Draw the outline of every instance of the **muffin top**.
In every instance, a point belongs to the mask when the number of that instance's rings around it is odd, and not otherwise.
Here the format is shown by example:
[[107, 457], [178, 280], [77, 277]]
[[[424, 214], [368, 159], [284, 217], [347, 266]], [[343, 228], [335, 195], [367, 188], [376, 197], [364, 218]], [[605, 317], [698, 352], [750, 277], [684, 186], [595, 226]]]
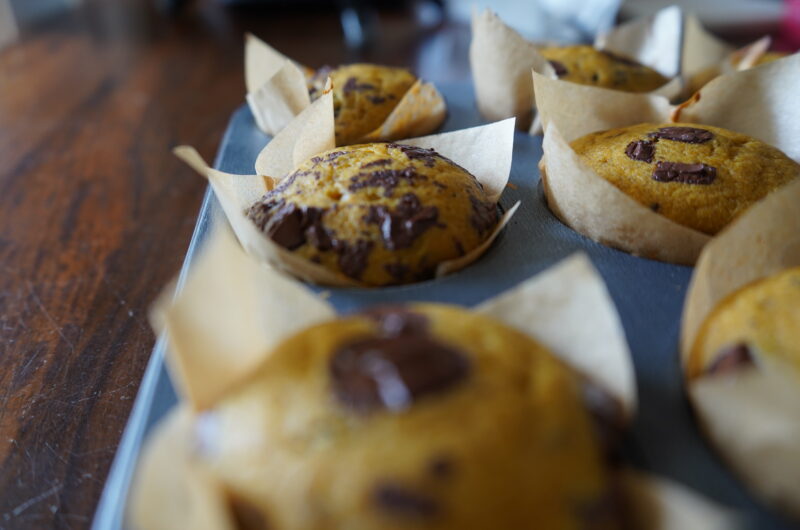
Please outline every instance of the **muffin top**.
[[767, 363], [775, 363], [784, 371], [788, 369], [800, 378], [800, 290], [800, 267], [795, 267], [748, 285], [734, 292], [721, 301], [705, 320], [699, 332], [687, 364], [687, 375], [692, 378], [709, 373], [718, 373], [733, 369], [744, 364], [757, 366]]
[[587, 45], [576, 45], [560, 47], [547, 47], [540, 49], [540, 53], [550, 62], [559, 78], [576, 83], [631, 92], [648, 92], [656, 89], [665, 84], [668, 80], [658, 72], [631, 59]]
[[369, 64], [350, 64], [333, 69], [324, 67], [315, 72], [308, 80], [309, 90], [312, 100], [320, 96], [327, 78], [331, 78], [333, 85], [334, 115], [336, 145], [348, 145], [362, 140], [364, 136], [380, 127], [405, 94], [416, 81], [416, 77], [406, 69], [381, 66]]
[[488, 199], [480, 183], [468, 171], [432, 150], [392, 143], [377, 143], [340, 148], [322, 153], [306, 161], [249, 209], [248, 216], [278, 244], [314, 262], [370, 286], [401, 284], [432, 278], [439, 264], [462, 256], [479, 246], [493, 231], [498, 221], [497, 205]]
[[584, 404], [583, 380], [528, 336], [484, 316], [449, 306], [417, 304], [381, 308], [314, 326], [281, 343], [251, 380], [200, 417], [197, 428], [200, 465], [214, 475], [235, 502], [232, 509], [259, 516], [265, 527], [286, 529], [382, 529], [407, 528], [446, 529], [527, 528], [533, 520], [542, 529], [614, 528], [617, 514], [609, 494], [606, 462], [592, 416]]
[[715, 234], [756, 201], [800, 175], [800, 165], [776, 148], [742, 134], [716, 127], [686, 123], [654, 124], [647, 123], [589, 134], [574, 141], [570, 145], [594, 171], [641, 204], [677, 223], [711, 235]]

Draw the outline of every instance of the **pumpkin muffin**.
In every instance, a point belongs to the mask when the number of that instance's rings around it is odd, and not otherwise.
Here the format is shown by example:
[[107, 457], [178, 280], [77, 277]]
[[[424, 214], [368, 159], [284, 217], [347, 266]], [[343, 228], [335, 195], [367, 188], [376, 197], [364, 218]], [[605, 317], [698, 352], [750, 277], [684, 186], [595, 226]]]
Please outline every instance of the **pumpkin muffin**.
[[631, 59], [586, 45], [559, 47], [546, 47], [539, 50], [541, 54], [548, 60], [560, 79], [580, 84], [588, 85], [631, 92], [648, 92], [656, 89], [665, 84], [668, 80], [658, 72]]
[[335, 133], [337, 145], [346, 145], [358, 142], [365, 136], [379, 127], [391, 113], [405, 94], [418, 79], [406, 69], [380, 66], [369, 64], [350, 64], [333, 69], [325, 67], [318, 70], [308, 80], [309, 90], [312, 100], [320, 96], [327, 78], [331, 77], [333, 89]]
[[715, 234], [755, 202], [800, 175], [800, 165], [776, 148], [742, 134], [716, 127], [686, 123], [654, 124], [647, 123], [589, 134], [574, 141], [570, 145], [594, 171], [641, 204], [677, 223], [710, 235]]
[[704, 374], [724, 372], [744, 364], [758, 366], [764, 363], [773, 363], [783, 371], [794, 372], [800, 379], [800, 267], [795, 267], [748, 285], [723, 299], [707, 318], [698, 334], [687, 365], [687, 375], [691, 378], [699, 377]]
[[248, 210], [248, 215], [274, 242], [320, 265], [371, 286], [407, 283], [432, 278], [439, 264], [462, 256], [479, 246], [491, 235], [499, 219], [496, 204], [488, 199], [480, 183], [466, 170], [432, 150], [392, 143], [377, 143], [340, 148], [319, 154], [302, 164]]
[[422, 528], [427, 529], [546, 528], [550, 529], [617, 528], [617, 512], [610, 491], [607, 463], [592, 416], [583, 402], [583, 380], [528, 336], [484, 316], [449, 306], [422, 304], [403, 307], [385, 307], [314, 326], [281, 343], [250, 381], [198, 418], [196, 462], [213, 475], [230, 498], [235, 520], [248, 520], [258, 528], [297, 530], [344, 528], [353, 530]]

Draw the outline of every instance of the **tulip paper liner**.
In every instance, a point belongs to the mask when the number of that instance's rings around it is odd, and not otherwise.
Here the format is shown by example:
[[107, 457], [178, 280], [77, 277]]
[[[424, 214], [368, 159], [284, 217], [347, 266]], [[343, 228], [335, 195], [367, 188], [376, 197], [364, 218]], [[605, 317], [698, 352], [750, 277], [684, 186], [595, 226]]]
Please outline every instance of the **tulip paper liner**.
[[[182, 290], [173, 298], [172, 288], [167, 289], [151, 314], [156, 331], [166, 334], [169, 344], [168, 362], [182, 402], [164, 419], [147, 442], [132, 493], [131, 516], [134, 522], [150, 528], [187, 527], [179, 522], [197, 522], [193, 528], [229, 528], [230, 520], [224, 506], [224, 492], [211, 474], [203, 470], [192, 456], [198, 429], [202, 430], [201, 413], [243, 383], [258, 369], [281, 340], [309, 326], [335, 317], [335, 309], [322, 299], [314, 296], [301, 284], [256, 261], [242, 251], [224, 226], [214, 232]], [[636, 395], [631, 358], [619, 318], [603, 281], [586, 256], [579, 253], [477, 307], [478, 311], [532, 336], [568, 364], [589, 377], [615, 397], [630, 419], [636, 409]], [[641, 528], [731, 528], [732, 516], [680, 486], [644, 475], [625, 471], [620, 484]], [[181, 487], [182, 480], [191, 480], [191, 486]]]
[[[333, 112], [332, 95], [328, 91], [311, 105], [269, 142], [259, 155], [256, 162], [256, 175], [236, 175], [224, 173], [210, 168], [192, 148], [184, 146], [176, 148], [176, 155], [208, 179], [229, 221], [241, 244], [250, 254], [307, 282], [332, 286], [362, 286], [358, 282], [340, 273], [329, 270], [291, 252], [276, 244], [247, 217], [246, 210], [299, 164], [317, 154], [334, 147]], [[434, 149], [440, 154], [452, 160], [472, 173], [481, 184], [490, 200], [497, 202], [508, 180], [512, 161], [514, 120], [510, 119], [482, 126], [418, 138], [402, 140], [404, 144]], [[488, 249], [518, 208], [518, 202], [503, 214], [493, 232], [477, 247], [461, 257], [440, 263], [435, 271], [438, 277], [460, 270], [475, 261]]]
[[[259, 128], [269, 135], [276, 135], [306, 108], [310, 105], [311, 101], [305, 75], [314, 71], [289, 59], [252, 34], [247, 34], [245, 48], [245, 75], [248, 104]], [[383, 123], [373, 131], [353, 143], [393, 140], [426, 134], [436, 130], [446, 118], [446, 102], [433, 84], [418, 79], [403, 96]]]
[[[758, 494], [796, 517], [800, 517], [800, 487], [800, 386], [796, 377], [776, 360], [760, 359], [756, 366], [710, 376], [703, 376], [687, 381], [687, 389], [704, 430], [730, 464]], [[681, 357], [685, 368], [701, 326], [712, 311], [723, 299], [746, 285], [800, 264], [800, 218], [797, 214], [800, 201], [800, 182], [793, 182], [759, 202], [717, 236], [703, 249], [691, 280], [684, 307], [681, 331]]]
[[[574, 84], [567, 81], [558, 80], [552, 67], [538, 50], [546, 44], [530, 42], [502, 21], [492, 11], [486, 10], [482, 13], [472, 12], [472, 40], [469, 53], [477, 104], [480, 111], [486, 119], [495, 120], [516, 116], [519, 128], [527, 128], [531, 122], [532, 110], [535, 105], [533, 87], [529, 76], [532, 70], [555, 80], [561, 84]], [[598, 38], [596, 46], [625, 55], [655, 69], [672, 80], [654, 92], [672, 98], [681, 91], [682, 83], [676, 77], [679, 71], [680, 49], [681, 15], [679, 8], [673, 7], [662, 10], [657, 14], [616, 28], [608, 34]], [[530, 132], [536, 133], [540, 132], [536, 121]]]
[[710, 236], [673, 222], [633, 200], [586, 165], [570, 146], [570, 142], [589, 133], [647, 122], [658, 123], [677, 121], [711, 125], [736, 131], [761, 140], [778, 148], [795, 161], [800, 161], [800, 106], [795, 95], [800, 82], [800, 54], [755, 68], [718, 77], [707, 85], [690, 100], [678, 106], [671, 106], [665, 97], [649, 94], [635, 94], [555, 81], [534, 71], [533, 81], [545, 134], [543, 145], [544, 156], [540, 164], [543, 187], [550, 209], [567, 225], [594, 240], [636, 255], [667, 262], [692, 265]]

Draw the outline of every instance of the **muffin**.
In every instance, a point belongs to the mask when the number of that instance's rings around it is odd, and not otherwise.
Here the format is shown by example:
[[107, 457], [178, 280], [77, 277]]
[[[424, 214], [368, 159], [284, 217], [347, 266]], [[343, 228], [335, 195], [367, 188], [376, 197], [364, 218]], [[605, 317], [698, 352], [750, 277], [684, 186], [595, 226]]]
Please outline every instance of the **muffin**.
[[[700, 89], [715, 78], [721, 75], [738, 70], [739, 64], [744, 58], [744, 54], [740, 53], [736, 53], [731, 55], [727, 61], [721, 65], [715, 65], [704, 69], [691, 76], [688, 83], [688, 92], [693, 93]], [[750, 67], [758, 66], [770, 63], [787, 56], [785, 52], [765, 52], [757, 58]]]
[[573, 141], [570, 146], [595, 172], [641, 204], [677, 223], [709, 235], [715, 234], [755, 202], [799, 175], [800, 165], [776, 148], [747, 136], [717, 127], [685, 123], [653, 124], [645, 123], [586, 135]]
[[333, 88], [335, 132], [337, 145], [346, 145], [358, 142], [381, 125], [391, 113], [405, 94], [418, 79], [406, 69], [380, 66], [369, 64], [351, 64], [332, 69], [328, 67], [321, 68], [308, 78], [309, 93], [313, 101], [321, 95], [327, 78], [331, 77]]
[[347, 147], [324, 152], [304, 162], [247, 211], [249, 218], [277, 244], [307, 259], [369, 286], [409, 283], [434, 277], [439, 263], [461, 257], [476, 248], [490, 236], [498, 222], [497, 205], [489, 200], [480, 183], [468, 171], [432, 150], [392, 143], [375, 143]]
[[310, 327], [278, 345], [259, 370], [247, 383], [197, 418], [197, 466], [213, 475], [229, 498], [234, 519], [250, 521], [252, 528], [311, 529], [379, 529], [407, 528], [446, 529], [527, 528], [532, 524], [545, 529], [615, 528], [617, 520], [603, 448], [597, 436], [593, 417], [584, 404], [583, 380], [531, 338], [482, 315], [447, 306], [426, 304], [378, 309]]
[[560, 79], [580, 84], [588, 85], [631, 92], [648, 92], [656, 89], [665, 84], [668, 80], [658, 72], [631, 59], [586, 45], [559, 47], [544, 47], [538, 51], [547, 59]]
[[745, 365], [758, 367], [764, 363], [771, 363], [784, 372], [793, 372], [800, 379], [800, 286], [800, 267], [795, 267], [748, 285], [723, 299], [705, 321], [698, 334], [688, 360], [686, 368], [688, 377], [695, 378], [708, 374], [721, 373]]

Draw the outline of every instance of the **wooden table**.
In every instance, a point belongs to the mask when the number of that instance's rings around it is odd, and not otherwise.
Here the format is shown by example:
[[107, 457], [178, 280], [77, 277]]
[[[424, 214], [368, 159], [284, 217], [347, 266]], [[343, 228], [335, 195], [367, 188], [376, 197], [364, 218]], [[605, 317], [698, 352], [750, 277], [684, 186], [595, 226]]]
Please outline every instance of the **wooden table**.
[[[147, 319], [148, 306], [181, 266], [206, 183], [171, 155], [170, 148], [180, 142], [195, 145], [206, 158], [212, 159], [231, 112], [244, 101], [243, 65], [243, 32], [252, 30], [292, 57], [310, 65], [336, 64], [357, 59], [344, 48], [337, 13], [230, 11], [213, 1], [199, 2], [173, 19], [154, 12], [147, 1], [86, 1], [81, 9], [21, 33], [23, 39], [0, 53], [0, 336], [0, 528], [88, 528], [154, 341]], [[387, 64], [412, 64], [421, 37], [407, 13], [381, 15], [381, 38], [366, 59]]]

